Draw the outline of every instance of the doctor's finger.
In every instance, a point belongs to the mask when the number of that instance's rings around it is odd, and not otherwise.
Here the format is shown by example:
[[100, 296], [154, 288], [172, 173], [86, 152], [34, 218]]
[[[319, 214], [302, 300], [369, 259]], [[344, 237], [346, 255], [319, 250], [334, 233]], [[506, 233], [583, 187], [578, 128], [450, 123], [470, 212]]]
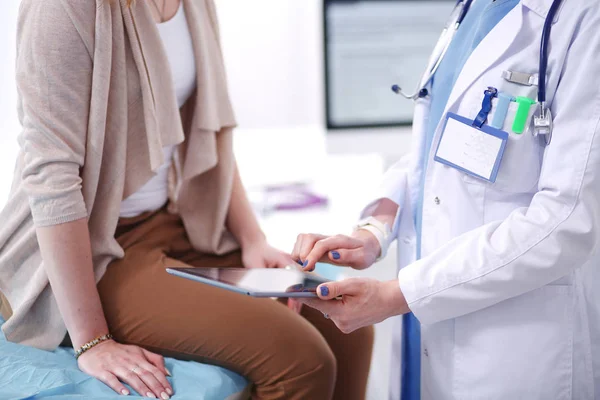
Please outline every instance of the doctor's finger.
[[330, 251], [327, 255], [329, 263], [341, 266], [348, 266], [354, 268], [362, 268], [366, 267], [368, 263], [366, 258], [365, 249], [361, 247], [361, 248], [349, 250], [343, 249], [338, 249]]
[[327, 236], [316, 234], [298, 234], [292, 253], [292, 257], [301, 264], [304, 260], [302, 253], [302, 249], [308, 247], [312, 247], [317, 241], [322, 239]]
[[316, 262], [323, 261], [329, 262], [328, 252], [332, 251], [349, 250], [360, 248], [362, 245], [362, 241], [348, 236], [338, 235], [317, 241], [306, 257], [304, 268], [310, 271], [314, 269]]
[[342, 303], [338, 301], [326, 301], [318, 299], [311, 299], [303, 298], [298, 300], [300, 302], [323, 313], [323, 314], [327, 314], [329, 318], [334, 319], [341, 311]]
[[305, 235], [302, 234], [298, 235], [291, 253], [292, 258], [300, 264], [301, 264], [301, 261], [299, 255], [299, 250], [304, 237], [304, 236]]
[[327, 238], [328, 237], [324, 235], [314, 234], [304, 234], [301, 239], [298, 246], [298, 258], [303, 264], [306, 260], [306, 258], [310, 252], [314, 247], [316, 243]]

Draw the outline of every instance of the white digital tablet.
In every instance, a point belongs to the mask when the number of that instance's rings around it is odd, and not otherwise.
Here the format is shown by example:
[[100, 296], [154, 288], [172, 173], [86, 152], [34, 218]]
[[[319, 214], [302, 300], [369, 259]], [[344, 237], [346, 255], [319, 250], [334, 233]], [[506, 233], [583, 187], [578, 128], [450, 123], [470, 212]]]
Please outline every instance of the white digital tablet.
[[303, 272], [295, 268], [283, 269], [257, 269], [235, 268], [167, 268], [167, 273], [180, 277], [243, 294], [256, 297], [301, 298], [317, 297], [316, 292], [316, 286], [329, 281], [316, 275]]

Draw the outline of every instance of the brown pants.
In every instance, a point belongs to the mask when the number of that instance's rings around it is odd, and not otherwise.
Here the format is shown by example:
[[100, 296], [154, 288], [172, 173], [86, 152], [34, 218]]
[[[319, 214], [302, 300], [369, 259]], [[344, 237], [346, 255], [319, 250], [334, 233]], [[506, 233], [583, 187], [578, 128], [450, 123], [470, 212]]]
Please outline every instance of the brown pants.
[[347, 400], [364, 399], [372, 349], [373, 327], [364, 328], [348, 335], [341, 333], [330, 320], [325, 319], [321, 313], [304, 306], [301, 317], [279, 302], [268, 299], [257, 299], [172, 276], [165, 272], [166, 267], [180, 266], [207, 267], [241, 267], [240, 253], [221, 256], [200, 254], [192, 249], [179, 217], [162, 211], [120, 221], [116, 238], [125, 251], [125, 257], [110, 264], [98, 287], [110, 331], [118, 341], [137, 345], [165, 356], [219, 365], [239, 373], [254, 383], [253, 399], [300, 399], [313, 400], [342, 399]]

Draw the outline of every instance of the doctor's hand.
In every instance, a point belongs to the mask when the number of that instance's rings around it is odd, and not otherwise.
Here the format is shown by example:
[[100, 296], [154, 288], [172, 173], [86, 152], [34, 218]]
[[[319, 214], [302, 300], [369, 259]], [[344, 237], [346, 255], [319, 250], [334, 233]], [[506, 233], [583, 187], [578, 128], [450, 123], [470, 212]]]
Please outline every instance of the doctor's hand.
[[[320, 285], [317, 289], [318, 299], [298, 299], [303, 303], [322, 312], [326, 317], [331, 319], [342, 332], [350, 333], [360, 328], [378, 323], [392, 316], [408, 313], [410, 310], [401, 291], [397, 280], [383, 282], [366, 278], [353, 278], [337, 282], [331, 282]], [[335, 299], [341, 296], [340, 300]]]
[[340, 266], [347, 266], [357, 269], [365, 269], [371, 266], [377, 259], [381, 253], [381, 249], [379, 243], [373, 234], [365, 230], [357, 230], [350, 236], [341, 235], [331, 236], [327, 236], [315, 234], [302, 234], [298, 236], [296, 243], [292, 252], [292, 258], [302, 265], [305, 271], [313, 271], [317, 262], [323, 262]]

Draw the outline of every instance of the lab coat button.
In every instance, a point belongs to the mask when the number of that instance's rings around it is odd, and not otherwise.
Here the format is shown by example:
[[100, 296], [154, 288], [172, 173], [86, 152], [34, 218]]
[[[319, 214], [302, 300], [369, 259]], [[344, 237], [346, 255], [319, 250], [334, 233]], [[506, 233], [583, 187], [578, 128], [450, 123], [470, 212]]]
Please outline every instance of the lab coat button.
[[435, 197], [434, 201], [436, 205], [440, 205], [441, 201], [439, 198], [440, 197]]
[[427, 358], [429, 356], [428, 351], [428, 350], [426, 347], [424, 350], [424, 354]]

